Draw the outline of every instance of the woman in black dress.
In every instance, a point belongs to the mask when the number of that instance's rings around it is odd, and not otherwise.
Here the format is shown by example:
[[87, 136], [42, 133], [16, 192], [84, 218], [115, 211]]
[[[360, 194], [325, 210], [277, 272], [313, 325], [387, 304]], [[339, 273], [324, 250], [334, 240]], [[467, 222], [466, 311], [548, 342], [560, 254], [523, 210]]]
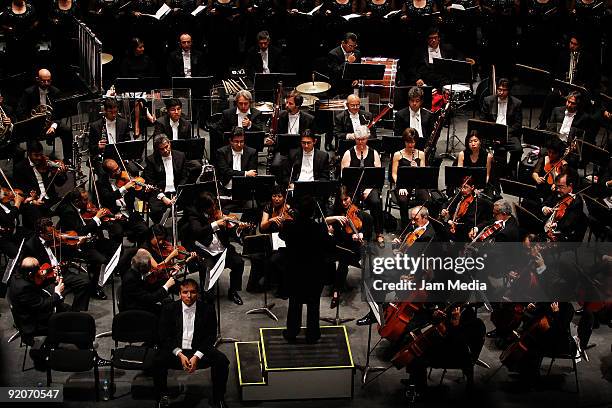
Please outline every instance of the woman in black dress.
[[491, 170], [493, 162], [493, 155], [485, 150], [482, 146], [481, 140], [477, 131], [473, 130], [465, 139], [465, 150], [460, 152], [457, 159], [457, 167], [486, 167], [486, 182], [489, 183], [491, 175]]
[[155, 76], [156, 72], [153, 62], [145, 53], [145, 48], [144, 41], [137, 37], [131, 39], [130, 49], [128, 54], [121, 63], [120, 74], [123, 77], [134, 78], [132, 77], [141, 78], [151, 77]]
[[9, 6], [4, 9], [1, 18], [1, 25], [6, 37], [6, 48], [7, 54], [11, 56], [10, 71], [15, 73], [31, 69], [35, 51], [35, 47], [38, 34], [37, 28], [39, 24], [37, 13], [35, 7], [30, 3], [24, 0], [13, 0]]

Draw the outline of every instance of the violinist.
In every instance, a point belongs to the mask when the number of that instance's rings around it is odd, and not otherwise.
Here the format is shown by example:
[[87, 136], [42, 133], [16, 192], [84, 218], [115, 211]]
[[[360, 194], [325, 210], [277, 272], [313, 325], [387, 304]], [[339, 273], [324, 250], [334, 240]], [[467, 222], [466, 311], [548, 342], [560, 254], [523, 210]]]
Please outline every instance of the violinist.
[[136, 253], [132, 259], [130, 269], [121, 275], [121, 296], [120, 303], [121, 307], [120, 311], [131, 310], [142, 310], [149, 311], [159, 316], [163, 304], [170, 302], [169, 291], [176, 283], [174, 278], [170, 277], [162, 284], [155, 286], [149, 285], [145, 280], [144, 276], [151, 271], [153, 258], [151, 253], [146, 250], [141, 248]]
[[170, 265], [173, 260], [181, 260], [185, 262], [188, 262], [197, 256], [195, 252], [188, 253], [182, 246], [174, 247], [170, 241], [168, 241], [168, 233], [165, 227], [159, 224], [154, 224], [149, 229], [149, 235], [147, 240], [141, 247], [149, 252], [151, 256], [151, 263], [152, 267], [156, 267], [160, 264]]
[[60, 161], [51, 161], [43, 152], [43, 145], [38, 141], [30, 141], [27, 146], [27, 159], [21, 161], [14, 166], [13, 173], [15, 181], [15, 186], [25, 192], [34, 191], [36, 199], [32, 201], [22, 209], [24, 227], [32, 230], [37, 219], [41, 217], [50, 215], [50, 209], [53, 204], [57, 202], [59, 198], [56, 188], [64, 185], [67, 179], [66, 175], [67, 167]]
[[[337, 245], [351, 251], [352, 264], [359, 265], [361, 258], [363, 243], [371, 239], [372, 227], [372, 219], [370, 215], [361, 211], [358, 207], [353, 204], [352, 199], [346, 186], [341, 186], [337, 194], [334, 209], [334, 215], [325, 218], [329, 230], [333, 235]], [[333, 282], [333, 293], [330, 308], [335, 309], [340, 301], [339, 296], [339, 292], [347, 289], [346, 279], [348, 274], [349, 262], [345, 259], [341, 258], [338, 263]]]
[[242, 277], [244, 270], [244, 261], [230, 242], [230, 237], [235, 236], [241, 232], [241, 225], [236, 226], [236, 222], [228, 216], [224, 215], [219, 207], [217, 199], [208, 192], [202, 192], [196, 199], [194, 204], [185, 208], [183, 215], [179, 222], [179, 232], [183, 243], [188, 250], [194, 250], [202, 260], [200, 272], [200, 282], [204, 284], [206, 271], [212, 269], [223, 252], [226, 251], [225, 267], [230, 269], [230, 285], [228, 291], [228, 299], [240, 306], [244, 303], [238, 293], [242, 287]]
[[101, 207], [109, 209], [113, 220], [112, 222], [106, 222], [106, 227], [108, 231], [110, 239], [119, 244], [123, 242], [124, 237], [133, 242], [140, 243], [144, 241], [148, 232], [148, 228], [142, 217], [135, 209], [134, 204], [137, 194], [135, 181], [124, 180], [123, 176], [127, 176], [127, 172], [121, 170], [116, 161], [112, 159], [106, 159], [102, 164], [103, 174], [95, 183], [96, 188], [99, 196], [99, 202]]
[[458, 198], [449, 202], [448, 207], [441, 210], [440, 216], [447, 222], [449, 234], [453, 241], [458, 242], [465, 242], [469, 240], [468, 235], [469, 229], [480, 222], [480, 217], [482, 210], [478, 208], [474, 179], [470, 176], [466, 176], [463, 180]]
[[518, 224], [512, 213], [512, 208], [510, 203], [504, 199], [500, 199], [493, 204], [493, 221], [484, 222], [471, 229], [468, 234], [468, 238], [475, 242], [518, 242], [519, 236]]
[[410, 224], [405, 230], [403, 234], [393, 240], [393, 244], [399, 246], [400, 251], [405, 250], [415, 243], [427, 243], [435, 239], [436, 234], [432, 224], [429, 222], [429, 210], [424, 206], [420, 206], [418, 207], [413, 207], [409, 210]]
[[[406, 166], [417, 167], [423, 167], [426, 165], [424, 152], [415, 148], [418, 135], [417, 129], [412, 128], [406, 128], [402, 134], [402, 138], [405, 144], [405, 148], [394, 153], [392, 161], [392, 174], [393, 182], [397, 184], [398, 172], [398, 168]], [[401, 228], [406, 228], [409, 222], [408, 215], [408, 211], [411, 194], [407, 189], [395, 189], [394, 192], [400, 208]], [[429, 200], [429, 194], [427, 190], [423, 189], [416, 189], [415, 196], [416, 200], [420, 204]]]
[[165, 211], [175, 202], [174, 198], [178, 190], [179, 186], [187, 183], [187, 171], [185, 154], [183, 152], [172, 150], [170, 141], [166, 135], [157, 135], [153, 142], [154, 153], [145, 159], [145, 164], [144, 177], [148, 183], [158, 188], [160, 192], [152, 193], [149, 199], [150, 211], [150, 217], [154, 223], [159, 223]]
[[[44, 264], [48, 264], [55, 267], [60, 265], [59, 250], [59, 246], [55, 245], [59, 237], [50, 218], [40, 218], [36, 223], [34, 232], [35, 234], [25, 241], [23, 248], [23, 255], [37, 258]], [[83, 311], [88, 310], [90, 295], [90, 278], [85, 274], [75, 272], [68, 268], [62, 270], [63, 281], [67, 289], [73, 294], [72, 311]]]
[[16, 229], [19, 224], [19, 217], [21, 210], [22, 204], [33, 200], [32, 196], [27, 198], [19, 191], [13, 192], [9, 187], [1, 187], [0, 192], [0, 253], [5, 254], [8, 258], [13, 259], [17, 256], [19, 243], [23, 232]]
[[586, 216], [583, 211], [583, 202], [581, 197], [574, 193], [578, 184], [578, 177], [576, 172], [571, 169], [564, 173], [557, 175], [553, 186], [556, 192], [556, 195], [547, 200], [542, 208], [542, 212], [548, 219], [545, 225], [545, 232], [549, 240], [553, 241], [574, 242], [581, 242], [583, 238], [585, 229], [583, 227], [586, 223]]
[[546, 155], [539, 158], [535, 165], [532, 177], [538, 186], [543, 186], [539, 188], [540, 198], [546, 201], [553, 195], [552, 186], [557, 175], [561, 174], [565, 169], [568, 164], [562, 157], [564, 149], [561, 140], [557, 139], [553, 139], [547, 148]]

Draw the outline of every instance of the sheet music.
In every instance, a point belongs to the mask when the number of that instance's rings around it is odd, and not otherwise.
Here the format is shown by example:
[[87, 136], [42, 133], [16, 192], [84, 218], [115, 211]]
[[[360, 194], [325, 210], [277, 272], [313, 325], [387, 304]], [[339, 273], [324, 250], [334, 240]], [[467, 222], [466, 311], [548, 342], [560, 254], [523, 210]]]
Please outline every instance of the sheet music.
[[349, 20], [357, 17], [361, 17], [361, 15], [360, 14], [352, 13], [347, 15], [342, 16], [346, 21], [350, 21]]
[[108, 279], [112, 274], [118, 263], [121, 253], [122, 249], [122, 245], [119, 246], [106, 266], [104, 272], [104, 274], [100, 274], [98, 284], [102, 288]]
[[297, 14], [306, 15], [311, 16], [320, 9], [323, 5], [324, 4], [319, 4], [321, 5], [317, 6], [314, 8], [309, 12], [305, 13], [306, 12], [297, 11]]
[[285, 241], [280, 238], [278, 232], [275, 232], [271, 234], [272, 242], [272, 247], [274, 251], [278, 250], [279, 248], [283, 248], [287, 247]]
[[160, 8], [155, 14], [155, 15], [143, 13], [144, 14], [140, 14], [144, 16], [149, 16], [154, 18], [158, 20], [160, 20], [171, 11], [170, 7], [164, 3]]
[[201, 5], [191, 12], [192, 17], [193, 16], [197, 16], [200, 13], [205, 9], [207, 8], [207, 5]]
[[207, 272], [205, 286], [207, 291], [211, 289], [217, 281], [221, 274], [225, 268], [225, 264], [227, 249], [225, 249], [220, 256], [218, 260], [214, 266], [211, 270]]
[[397, 9], [399, 10], [394, 10], [388, 13], [384, 16], [383, 17], [383, 18], [387, 18], [386, 19], [399, 13], [401, 10]]
[[457, 4], [450, 4], [452, 5], [448, 8], [452, 10], [465, 11], [465, 7], [463, 5]]

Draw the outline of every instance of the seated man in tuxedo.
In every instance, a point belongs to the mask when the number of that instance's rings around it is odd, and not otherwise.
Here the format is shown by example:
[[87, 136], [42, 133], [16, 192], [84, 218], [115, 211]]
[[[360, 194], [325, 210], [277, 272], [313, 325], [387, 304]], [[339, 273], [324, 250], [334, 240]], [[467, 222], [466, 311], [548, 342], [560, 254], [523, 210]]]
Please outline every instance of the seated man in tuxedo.
[[582, 103], [582, 97], [580, 93], [576, 91], [572, 91], [567, 95], [565, 106], [554, 107], [550, 119], [547, 125], [548, 130], [559, 133], [561, 141], [568, 142], [568, 139], [573, 139], [577, 136], [581, 136], [584, 131], [584, 140], [594, 144], [595, 136], [591, 130], [593, 128], [590, 116], [583, 110]]
[[127, 120], [118, 116], [118, 104], [116, 100], [112, 98], [106, 98], [103, 103], [104, 115], [102, 118], [91, 123], [90, 127], [88, 148], [94, 170], [98, 176], [102, 174], [101, 164], [106, 145], [113, 144], [119, 142], [123, 142], [131, 140], [129, 133], [129, 125]]
[[159, 192], [151, 194], [149, 199], [150, 211], [150, 217], [154, 223], [159, 223], [166, 209], [171, 206], [174, 201], [173, 197], [177, 192], [179, 186], [185, 184], [187, 180], [187, 172], [185, 155], [183, 152], [172, 150], [170, 140], [164, 135], [159, 135], [155, 137], [153, 144], [154, 152], [145, 159], [144, 177], [146, 182], [158, 188]]
[[217, 172], [218, 180], [227, 191], [231, 191], [232, 187], [232, 177], [239, 176], [253, 177], [257, 176], [257, 151], [251, 147], [245, 146], [245, 139], [244, 128], [238, 127], [233, 129], [229, 139], [229, 144], [217, 150]]
[[[314, 116], [306, 112], [302, 112], [300, 108], [303, 102], [303, 96], [295, 91], [291, 91], [285, 101], [285, 105], [286, 109], [280, 112], [278, 122], [277, 134], [302, 134], [306, 130], [313, 130], [314, 120]], [[273, 154], [273, 159], [270, 168], [271, 174], [275, 175], [278, 179], [287, 159], [286, 153], [282, 154], [278, 151]], [[270, 149], [275, 149], [274, 141], [269, 137], [265, 139], [264, 144]]]
[[179, 36], [179, 44], [180, 48], [170, 53], [167, 64], [167, 70], [171, 78], [172, 77], [196, 77], [205, 74], [206, 70], [204, 59], [202, 52], [192, 49], [192, 38], [190, 34], [186, 33], [181, 33]]
[[[500, 78], [497, 83], [496, 90], [496, 95], [491, 95], [484, 98], [481, 108], [480, 119], [486, 121], [493, 122], [508, 126], [508, 143], [495, 148], [495, 162], [505, 167], [506, 161], [506, 152], [510, 153], [507, 170], [507, 176], [515, 177], [518, 164], [521, 159], [523, 150], [521, 143], [522, 117], [522, 110], [521, 101], [517, 98], [510, 95], [510, 81], [505, 78]], [[502, 171], [501, 167], [498, 171]]]
[[0, 254], [5, 254], [8, 258], [13, 259], [18, 255], [18, 246], [25, 231], [21, 231], [19, 227], [19, 218], [21, 211], [21, 206], [33, 201], [33, 197], [25, 197], [20, 194], [16, 194], [12, 203], [2, 201], [7, 193], [0, 191]]
[[361, 53], [357, 48], [357, 35], [349, 32], [344, 35], [343, 40], [339, 46], [331, 50], [327, 55], [327, 59], [328, 71], [331, 77], [332, 85], [335, 89], [338, 95], [344, 96], [352, 92], [353, 88], [357, 87], [359, 81], [355, 80], [343, 80], [342, 75], [344, 71], [345, 64], [360, 63], [361, 59]]
[[276, 47], [270, 45], [271, 41], [270, 34], [266, 31], [262, 31], [257, 34], [257, 45], [250, 48], [247, 52], [246, 67], [248, 76], [253, 77], [257, 73], [265, 73], [265, 74], [282, 72], [281, 50]]
[[[356, 129], [363, 125], [368, 125], [372, 118], [372, 113], [362, 110], [361, 111], [360, 98], [357, 96], [352, 94], [347, 97], [346, 101], [347, 109], [341, 112], [335, 116], [333, 132], [335, 137], [338, 142], [346, 140], [355, 140], [355, 129]], [[376, 131], [374, 127], [371, 131], [371, 137], [376, 138]]]
[[160, 394], [160, 406], [168, 406], [167, 385], [167, 372], [169, 368], [180, 370], [190, 374], [194, 373], [197, 369], [211, 368], [211, 376], [213, 387], [213, 395], [210, 402], [212, 407], [219, 408], [228, 407], [224, 400], [229, 370], [229, 361], [223, 353], [215, 348], [215, 342], [217, 334], [216, 316], [214, 306], [198, 299], [198, 283], [192, 279], [187, 279], [180, 283], [180, 299], [165, 306], [162, 312], [159, 324], [159, 335], [161, 348], [158, 359], [158, 372], [155, 378], [156, 388]]
[[284, 172], [284, 184], [292, 183], [296, 181], [307, 181], [330, 180], [330, 162], [328, 153], [315, 148], [316, 139], [313, 133], [309, 130], [305, 130], [301, 135], [301, 148], [291, 151], [289, 155], [288, 164]]
[[422, 108], [424, 94], [422, 89], [418, 87], [411, 87], [408, 92], [409, 106], [398, 111], [395, 116], [394, 129], [394, 135], [403, 135], [403, 132], [408, 128], [416, 129], [418, 133], [418, 137], [416, 141], [416, 148], [422, 150], [427, 140], [431, 135], [433, 128], [433, 117], [431, 112], [426, 109]]
[[182, 103], [179, 99], [173, 98], [166, 103], [167, 114], [157, 119], [154, 125], [155, 127], [154, 136], [161, 134], [165, 135], [169, 140], [186, 139], [192, 139], [192, 129], [191, 124], [182, 114]]

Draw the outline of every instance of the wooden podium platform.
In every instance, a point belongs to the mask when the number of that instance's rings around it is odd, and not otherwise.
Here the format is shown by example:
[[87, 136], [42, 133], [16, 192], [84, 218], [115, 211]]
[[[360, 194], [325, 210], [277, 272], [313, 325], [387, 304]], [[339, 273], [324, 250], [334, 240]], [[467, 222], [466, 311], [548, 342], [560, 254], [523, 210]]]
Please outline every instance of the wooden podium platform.
[[307, 344], [301, 336], [296, 343], [290, 344], [282, 337], [282, 328], [260, 328], [260, 341], [235, 343], [238, 376], [242, 401], [295, 400], [329, 398], [352, 398], [354, 381], [354, 365], [349, 341], [345, 326], [323, 326], [321, 330], [321, 338], [317, 344]]

